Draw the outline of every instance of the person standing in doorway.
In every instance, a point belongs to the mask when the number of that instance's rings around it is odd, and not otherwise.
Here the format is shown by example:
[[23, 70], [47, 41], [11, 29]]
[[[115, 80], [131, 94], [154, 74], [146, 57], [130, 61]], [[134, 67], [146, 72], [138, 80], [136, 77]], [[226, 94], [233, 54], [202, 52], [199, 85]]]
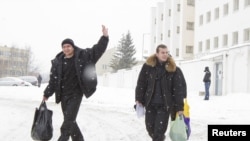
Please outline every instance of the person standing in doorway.
[[206, 66], [204, 71], [205, 73], [203, 80], [203, 81], [205, 85], [205, 96], [204, 100], [209, 100], [209, 90], [211, 82], [211, 73], [209, 69], [210, 68]]
[[91, 48], [81, 49], [75, 45], [72, 39], [67, 38], [61, 42], [62, 51], [56, 55], [55, 59], [52, 60], [52, 64], [49, 83], [44, 92], [43, 101], [45, 101], [51, 96], [55, 93], [55, 97], [56, 103], [61, 103], [61, 107], [64, 119], [60, 129], [61, 129], [61, 134], [58, 141], [68, 141], [71, 136], [72, 141], [84, 141], [84, 138], [77, 124], [76, 120], [80, 105], [81, 105], [82, 97], [84, 96], [88, 98], [96, 91], [97, 81], [97, 77], [95, 69], [95, 65], [106, 49], [109, 41], [108, 30], [103, 24], [102, 27], [102, 32], [103, 34], [100, 38], [97, 44], [96, 44]]
[[180, 116], [183, 114], [184, 98], [186, 95], [186, 82], [183, 74], [180, 68], [176, 65], [174, 60], [169, 53], [167, 46], [163, 44], [159, 44], [156, 49], [156, 53], [149, 57], [143, 65], [139, 74], [136, 87], [135, 94], [135, 99], [136, 105], [143, 105], [146, 111], [145, 114], [145, 119], [146, 129], [149, 135], [152, 139], [152, 141], [165, 141], [165, 133], [167, 130], [170, 115], [171, 115], [174, 108], [176, 116], [177, 112]]
[[38, 83], [38, 87], [42, 86], [41, 85], [42, 79], [42, 77], [39, 73], [37, 77]]

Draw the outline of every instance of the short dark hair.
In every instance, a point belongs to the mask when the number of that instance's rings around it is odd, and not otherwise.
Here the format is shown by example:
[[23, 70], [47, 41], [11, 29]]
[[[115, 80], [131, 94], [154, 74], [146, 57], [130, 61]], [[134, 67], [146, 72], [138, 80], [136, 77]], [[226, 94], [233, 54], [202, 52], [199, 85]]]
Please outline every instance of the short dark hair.
[[156, 53], [160, 52], [159, 51], [159, 48], [163, 48], [163, 49], [167, 48], [167, 46], [163, 44], [159, 44], [161, 45], [158, 45], [156, 49]]

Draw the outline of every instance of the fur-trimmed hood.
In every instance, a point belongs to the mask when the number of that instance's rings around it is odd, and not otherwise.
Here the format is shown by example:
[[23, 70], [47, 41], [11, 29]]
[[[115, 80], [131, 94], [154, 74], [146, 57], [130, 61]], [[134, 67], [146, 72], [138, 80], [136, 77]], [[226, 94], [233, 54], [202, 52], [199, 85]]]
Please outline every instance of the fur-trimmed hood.
[[[176, 65], [174, 59], [172, 57], [168, 57], [165, 67], [165, 69], [169, 72], [175, 72], [176, 70]], [[157, 58], [155, 54], [153, 55], [151, 55], [148, 59], [147, 57], [146, 64], [150, 66], [155, 67], [157, 63]]]

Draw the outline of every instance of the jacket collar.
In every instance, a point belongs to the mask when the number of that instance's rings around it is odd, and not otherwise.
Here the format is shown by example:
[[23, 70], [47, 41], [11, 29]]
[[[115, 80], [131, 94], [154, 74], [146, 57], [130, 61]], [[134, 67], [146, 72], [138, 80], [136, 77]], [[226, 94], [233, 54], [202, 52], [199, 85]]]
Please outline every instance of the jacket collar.
[[[174, 59], [172, 57], [168, 57], [165, 67], [166, 71], [171, 72], [175, 72], [176, 70], [176, 65]], [[157, 63], [157, 58], [155, 54], [153, 55], [151, 55], [151, 56], [147, 58], [146, 63], [148, 65], [152, 67], [155, 67]]]

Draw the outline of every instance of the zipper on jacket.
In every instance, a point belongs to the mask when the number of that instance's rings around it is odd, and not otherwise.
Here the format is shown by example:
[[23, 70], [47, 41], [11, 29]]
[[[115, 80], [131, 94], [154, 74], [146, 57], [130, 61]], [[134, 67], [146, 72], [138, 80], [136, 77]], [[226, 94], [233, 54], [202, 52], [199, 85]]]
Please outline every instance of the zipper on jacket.
[[[148, 103], [146, 105], [148, 106], [152, 98], [154, 92], [155, 82], [155, 77], [154, 78], [153, 83], [152, 92], [149, 99]], [[155, 75], [155, 74], [154, 72], [154, 77]], [[152, 76], [152, 78], [153, 78], [153, 77]]]

